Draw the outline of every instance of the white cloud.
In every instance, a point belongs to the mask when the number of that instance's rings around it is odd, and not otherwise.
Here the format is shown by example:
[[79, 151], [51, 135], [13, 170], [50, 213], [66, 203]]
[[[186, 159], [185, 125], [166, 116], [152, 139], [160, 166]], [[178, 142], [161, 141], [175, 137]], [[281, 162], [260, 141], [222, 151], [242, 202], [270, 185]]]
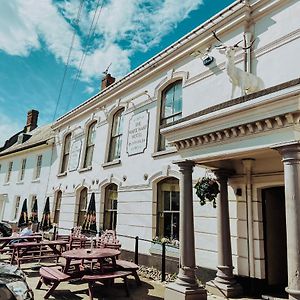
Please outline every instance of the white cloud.
[[[163, 37], [174, 29], [178, 23], [187, 17], [191, 11], [197, 9], [202, 2], [198, 0], [116, 0], [106, 2], [101, 12], [95, 33], [97, 33], [90, 50], [86, 56], [81, 79], [86, 80], [99, 77], [108, 65], [112, 63], [110, 70], [113, 75], [117, 77], [125, 75], [130, 69], [130, 56], [137, 51], [146, 51], [160, 42]], [[66, 63], [73, 32], [73, 25], [77, 29], [71, 59], [70, 65], [78, 68], [91, 22], [94, 16], [96, 1], [85, 0], [78, 29], [74, 21], [77, 15], [80, 0], [67, 0], [56, 2], [49, 0], [38, 1], [34, 0], [11, 0], [1, 2], [0, 21], [0, 49], [11, 55], [28, 56], [31, 51], [41, 48], [44, 43], [49, 51], [54, 54], [57, 59]]]
[[24, 128], [24, 123], [23, 125], [15, 120], [15, 118], [10, 118], [6, 115], [5, 114], [0, 112], [0, 133], [1, 131], [0, 140], [0, 147], [2, 147], [7, 139], [8, 139], [13, 135]]
[[88, 94], [92, 94], [93, 93], [95, 89], [92, 87], [90, 86], [88, 86], [86, 87], [84, 92]]

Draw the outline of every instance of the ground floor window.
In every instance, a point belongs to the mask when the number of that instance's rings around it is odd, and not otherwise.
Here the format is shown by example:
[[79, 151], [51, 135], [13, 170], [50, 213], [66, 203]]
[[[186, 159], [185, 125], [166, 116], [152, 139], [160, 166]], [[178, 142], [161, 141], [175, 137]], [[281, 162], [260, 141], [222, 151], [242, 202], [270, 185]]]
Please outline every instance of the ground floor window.
[[118, 195], [118, 188], [116, 184], [110, 184], [110, 185], [106, 187], [105, 192], [104, 213], [104, 230], [109, 229], [115, 230], [116, 229], [117, 221], [117, 215]]
[[62, 193], [63, 192], [59, 190], [56, 194], [55, 204], [54, 211], [54, 218], [53, 223], [58, 224], [59, 224], [59, 219], [61, 203]]
[[87, 188], [83, 188], [80, 192], [79, 198], [78, 211], [77, 226], [82, 226], [84, 221], [85, 216], [87, 207]]
[[180, 211], [179, 202], [179, 195], [180, 197], [179, 188], [179, 180], [175, 178], [168, 178], [163, 180], [158, 183], [157, 205], [157, 235], [159, 238], [166, 237], [170, 239], [174, 239], [179, 240], [179, 209]]

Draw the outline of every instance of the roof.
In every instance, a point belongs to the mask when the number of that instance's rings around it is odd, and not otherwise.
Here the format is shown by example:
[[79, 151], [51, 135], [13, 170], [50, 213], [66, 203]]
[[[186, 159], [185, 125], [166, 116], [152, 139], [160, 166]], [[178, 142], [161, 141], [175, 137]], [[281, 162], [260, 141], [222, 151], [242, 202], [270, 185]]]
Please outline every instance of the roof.
[[52, 130], [51, 125], [53, 124], [48, 124], [41, 127], [38, 127], [30, 132], [31, 137], [29, 139], [22, 143], [16, 143], [11, 146], [0, 152], [0, 156], [4, 156], [12, 153], [17, 152], [42, 145], [47, 143], [48, 141], [54, 137], [54, 130]]

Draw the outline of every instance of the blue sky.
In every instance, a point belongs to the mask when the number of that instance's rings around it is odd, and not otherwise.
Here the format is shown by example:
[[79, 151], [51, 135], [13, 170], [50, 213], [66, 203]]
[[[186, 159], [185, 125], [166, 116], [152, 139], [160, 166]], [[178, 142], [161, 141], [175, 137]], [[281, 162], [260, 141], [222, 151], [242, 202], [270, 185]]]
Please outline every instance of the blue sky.
[[[102, 73], [111, 62], [110, 73], [118, 79], [196, 27], [234, 1], [228, 0], [85, 0], [0, 0], [0, 146], [11, 135], [22, 128], [25, 124], [27, 110], [36, 109], [40, 111], [39, 126], [48, 123], [98, 92]], [[59, 93], [72, 38], [74, 42], [60, 98]], [[59, 98], [58, 107], [55, 115], [55, 108]], [[80, 19], [76, 22], [79, 11]], [[84, 56], [84, 64], [80, 63]]]

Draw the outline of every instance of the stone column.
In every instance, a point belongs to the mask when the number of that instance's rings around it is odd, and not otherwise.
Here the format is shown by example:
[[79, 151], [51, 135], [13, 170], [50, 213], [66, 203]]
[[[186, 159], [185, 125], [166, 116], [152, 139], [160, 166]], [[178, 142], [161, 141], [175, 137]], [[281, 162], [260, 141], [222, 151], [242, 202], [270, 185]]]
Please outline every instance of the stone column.
[[194, 223], [193, 206], [193, 190], [192, 175], [194, 164], [192, 161], [182, 161], [176, 163], [179, 167], [182, 177], [180, 181], [180, 232], [179, 236], [180, 246], [180, 267], [178, 276], [175, 282], [167, 285], [165, 293], [165, 299], [170, 300], [198, 300], [207, 299], [207, 294], [204, 288], [199, 286], [196, 280], [195, 271], [196, 266], [195, 261]]
[[228, 195], [228, 177], [233, 173], [230, 171], [221, 169], [215, 172], [217, 179], [219, 183], [220, 191], [217, 201], [217, 219], [218, 241], [218, 264], [216, 278], [206, 284], [207, 290], [215, 294], [228, 297], [235, 297], [241, 295], [242, 291], [241, 287], [234, 278], [233, 273], [232, 257], [231, 244], [230, 223], [229, 218]]
[[295, 144], [293, 145], [283, 146], [276, 149], [281, 153], [284, 166], [285, 197], [286, 213], [287, 246], [288, 274], [288, 286], [286, 290], [289, 294], [289, 299], [300, 299], [300, 144]]

